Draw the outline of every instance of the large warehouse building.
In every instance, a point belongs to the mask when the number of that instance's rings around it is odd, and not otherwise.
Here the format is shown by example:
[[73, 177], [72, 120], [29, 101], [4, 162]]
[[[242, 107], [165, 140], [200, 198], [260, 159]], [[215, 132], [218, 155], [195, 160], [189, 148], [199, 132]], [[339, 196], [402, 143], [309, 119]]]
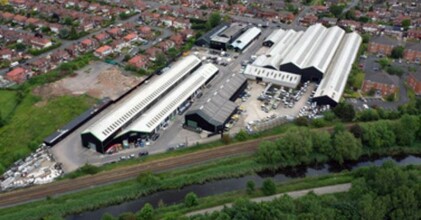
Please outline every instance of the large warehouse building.
[[155, 133], [170, 120], [176, 116], [183, 104], [190, 101], [195, 98], [197, 94], [200, 94], [200, 88], [207, 84], [219, 71], [215, 65], [209, 63], [203, 65], [182, 82], [168, 94], [164, 97], [155, 105], [143, 114], [134, 122], [125, 129], [118, 135], [121, 139], [125, 139], [131, 142], [139, 138], [143, 138]]
[[236, 23], [234, 23], [229, 26], [224, 26], [226, 27], [222, 28], [215, 33], [211, 36], [210, 47], [214, 49], [223, 50], [227, 50], [231, 43], [235, 40], [245, 31], [246, 27], [244, 24]]
[[328, 105], [335, 106], [339, 101], [345, 88], [348, 76], [349, 76], [353, 63], [356, 57], [362, 40], [360, 36], [356, 33], [351, 33], [346, 35], [341, 43], [338, 53], [335, 57], [328, 69], [326, 75], [321, 82], [317, 89], [313, 99], [317, 104], [322, 105]]
[[[263, 46], [269, 47], [265, 54], [258, 56], [254, 62], [245, 68], [244, 73], [248, 78], [266, 82], [270, 82], [279, 85], [294, 88], [300, 83], [295, 80], [299, 79], [302, 82], [310, 81], [317, 82], [322, 82], [320, 87], [326, 86], [319, 93], [319, 103], [329, 103], [333, 105], [339, 101], [343, 91], [342, 84], [345, 85], [351, 68], [354, 61], [361, 42], [361, 37], [356, 33], [352, 33], [346, 34], [344, 30], [336, 26], [327, 28], [320, 24], [311, 25], [307, 30], [297, 32], [293, 30], [276, 30], [264, 40]], [[327, 101], [323, 97], [330, 97]], [[334, 87], [334, 90], [325, 88]], [[347, 64], [351, 66], [340, 66]], [[326, 94], [330, 91], [330, 95]]]
[[230, 46], [230, 49], [233, 49], [237, 51], [242, 51], [246, 48], [257, 38], [258, 38], [261, 33], [261, 31], [259, 28], [255, 27], [251, 27], [234, 41]]
[[197, 100], [186, 114], [185, 117], [185, 124], [190, 127], [203, 129], [212, 133], [219, 133], [224, 130], [225, 124], [229, 121], [231, 116], [236, 112], [238, 106], [234, 102], [247, 86], [247, 79], [241, 74], [232, 73], [231, 76], [215, 84], [207, 94]]
[[192, 55], [186, 57], [175, 63], [173, 65], [170, 69], [160, 76], [136, 90], [124, 102], [88, 128], [81, 135], [83, 146], [90, 148], [95, 149], [99, 152], [104, 153], [112, 142], [117, 134], [149, 109], [170, 91], [202, 65], [200, 59]]

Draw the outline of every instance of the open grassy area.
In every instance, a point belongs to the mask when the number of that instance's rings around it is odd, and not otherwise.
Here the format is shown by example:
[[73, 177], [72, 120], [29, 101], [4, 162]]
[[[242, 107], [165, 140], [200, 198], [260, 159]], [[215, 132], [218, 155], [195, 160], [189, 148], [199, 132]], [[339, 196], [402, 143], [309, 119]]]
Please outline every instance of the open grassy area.
[[0, 164], [5, 167], [28, 154], [33, 150], [36, 149], [43, 139], [90, 107], [95, 99], [85, 96], [74, 97], [68, 96], [59, 97], [43, 101], [38, 97], [28, 94], [22, 101], [14, 113], [10, 118], [8, 123], [4, 127], [0, 128]]
[[87, 96], [65, 96], [52, 98], [48, 100], [44, 100], [32, 94], [32, 89], [38, 86], [58, 80], [70, 74], [74, 71], [86, 65], [94, 58], [92, 54], [85, 54], [68, 63], [64, 63], [54, 70], [47, 73], [30, 79], [22, 85], [18, 85], [10, 90], [0, 90], [0, 111], [3, 117], [7, 116], [6, 124], [0, 128], [0, 173], [3, 173], [5, 169], [15, 161], [22, 158], [34, 150], [41, 144], [43, 139], [64, 125], [94, 104], [95, 99]]
[[1, 118], [5, 119], [12, 113], [15, 108], [17, 103], [16, 96], [16, 92], [12, 90], [0, 90], [0, 112]]

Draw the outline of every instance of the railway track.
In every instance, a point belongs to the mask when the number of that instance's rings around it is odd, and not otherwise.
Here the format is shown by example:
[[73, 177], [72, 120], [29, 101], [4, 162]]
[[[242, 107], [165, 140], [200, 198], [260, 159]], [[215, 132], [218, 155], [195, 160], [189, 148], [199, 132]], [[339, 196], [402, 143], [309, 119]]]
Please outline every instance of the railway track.
[[[64, 180], [42, 185], [21, 189], [0, 194], [0, 207], [7, 207], [45, 198], [48, 196], [54, 196], [108, 184], [136, 177], [139, 173], [146, 171], [157, 172], [167, 171], [167, 170], [196, 164], [217, 159], [248, 153], [253, 153], [257, 151], [259, 143], [263, 141], [270, 141], [282, 137], [282, 135], [275, 135], [273, 136], [265, 137], [258, 139], [203, 150], [174, 157], [147, 162], [125, 167], [117, 168], [113, 170], [103, 172], [93, 175], [85, 176], [74, 179]], [[319, 129], [331, 131], [332, 127]], [[348, 128], [353, 125], [351, 124], [346, 126]]]

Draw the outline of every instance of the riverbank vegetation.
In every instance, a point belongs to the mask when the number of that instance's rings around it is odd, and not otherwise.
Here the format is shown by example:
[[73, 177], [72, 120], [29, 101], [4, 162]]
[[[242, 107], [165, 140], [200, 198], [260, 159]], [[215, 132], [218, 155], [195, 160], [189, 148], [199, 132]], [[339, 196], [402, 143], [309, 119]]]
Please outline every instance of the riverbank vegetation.
[[[367, 167], [358, 169], [354, 171], [318, 177], [312, 177], [290, 181], [277, 185], [274, 193], [281, 193], [352, 182], [352, 186], [349, 192], [320, 196], [311, 193], [295, 200], [286, 195], [269, 202], [255, 203], [248, 199], [265, 196], [265, 186], [250, 193], [246, 189], [197, 199], [197, 205], [191, 207], [184, 203], [168, 206], [160, 206], [155, 209], [151, 208], [150, 204], [146, 204], [140, 211], [133, 213], [128, 212], [121, 214], [118, 218], [106, 213], [102, 219], [107, 220], [124, 219], [128, 217], [132, 219], [145, 219], [143, 214], [146, 210], [150, 220], [159, 219], [189, 219], [193, 220], [222, 219], [303, 219], [314, 216], [318, 219], [417, 219], [420, 213], [419, 208], [421, 180], [421, 171], [419, 166], [412, 166], [401, 168], [397, 166], [392, 162], [387, 162], [380, 167]], [[185, 217], [186, 213], [226, 204], [233, 203], [233, 207], [225, 208], [221, 211], [208, 214]]]
[[358, 170], [352, 174], [353, 178], [351, 190], [345, 193], [321, 196], [311, 193], [303, 197], [297, 199], [293, 199], [286, 195], [270, 202], [258, 203], [251, 202], [245, 199], [237, 200], [232, 207], [223, 209], [222, 211], [204, 215], [197, 215], [190, 218], [174, 214], [167, 217], [166, 219], [190, 219], [194, 220], [221, 219], [312, 219], [412, 219], [419, 219], [421, 214], [420, 207], [421, 196], [420, 192], [421, 188], [421, 171], [412, 167], [404, 168], [400, 168], [392, 163], [387, 163], [380, 167], [371, 167]]
[[[420, 127], [419, 116], [404, 115], [400, 120], [384, 120], [362, 123], [355, 125], [348, 131], [340, 124], [336, 126], [331, 134], [323, 131], [312, 131], [305, 127], [298, 127], [294, 126], [286, 132], [282, 139], [272, 142], [262, 142], [257, 155], [246, 155], [222, 159], [205, 163], [189, 168], [179, 168], [171, 171], [158, 174], [147, 173], [142, 174], [135, 180], [131, 180], [69, 194], [10, 208], [0, 209], [0, 219], [40, 219], [46, 216], [62, 216], [94, 209], [131, 200], [159, 191], [171, 189], [178, 189], [188, 185], [205, 183], [205, 182], [219, 179], [237, 177], [270, 169], [287, 168], [293, 166], [315, 164], [320, 164], [330, 160], [340, 163], [346, 160], [356, 160], [362, 156], [379, 155], [390, 155], [402, 153], [421, 154]], [[401, 132], [396, 128], [405, 129], [406, 132]], [[345, 149], [340, 147], [341, 144], [349, 147]], [[385, 132], [393, 138], [383, 136]]]

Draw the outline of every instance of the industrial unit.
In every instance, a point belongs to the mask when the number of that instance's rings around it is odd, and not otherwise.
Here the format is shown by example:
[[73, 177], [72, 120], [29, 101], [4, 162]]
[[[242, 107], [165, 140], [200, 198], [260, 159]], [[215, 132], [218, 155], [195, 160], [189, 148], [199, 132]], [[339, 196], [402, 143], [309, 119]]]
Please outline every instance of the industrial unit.
[[199, 128], [214, 133], [219, 133], [223, 131], [226, 123], [230, 120], [230, 118], [236, 111], [238, 107], [234, 102], [244, 90], [247, 86], [247, 80], [244, 75], [232, 73], [231, 75], [213, 86], [205, 95], [195, 102], [185, 116], [185, 125], [194, 128]]
[[357, 52], [361, 43], [361, 37], [356, 33], [352, 33], [346, 34], [344, 30], [336, 26], [327, 28], [320, 24], [316, 24], [309, 27], [306, 31], [282, 30], [277, 30], [267, 37], [263, 43], [264, 46], [270, 47], [265, 54], [259, 56], [253, 63], [248, 65], [243, 72], [247, 78], [272, 83], [276, 85], [284, 86], [294, 88], [300, 83], [295, 80], [299, 79], [301, 83], [308, 81], [321, 82], [317, 95], [318, 104], [323, 104], [336, 105], [341, 96]]
[[233, 49], [237, 51], [242, 51], [248, 46], [261, 34], [261, 30], [259, 28], [255, 27], [251, 27], [233, 42], [229, 47], [231, 49]]
[[229, 26], [224, 26], [220, 29], [215, 32], [210, 38], [210, 48], [220, 50], [227, 50], [231, 43], [235, 40], [245, 31], [246, 27], [246, 25], [238, 23], [234, 23]]
[[155, 80], [146, 84], [134, 91], [126, 101], [117, 107], [87, 129], [81, 134], [82, 142], [83, 146], [94, 149], [102, 153], [106, 152], [107, 148], [112, 144], [116, 135], [138, 118], [155, 104], [170, 91], [193, 72], [201, 66], [201, 60], [195, 56], [190, 55], [173, 64], [171, 68]]
[[164, 97], [155, 105], [143, 114], [135, 121], [117, 135], [117, 139], [126, 140], [129, 142], [133, 142], [140, 138], [143, 139], [147, 139], [152, 134], [158, 132], [163, 127], [168, 126], [168, 121], [174, 118], [188, 102], [193, 102], [197, 95], [201, 93], [201, 87], [205, 86], [219, 71], [215, 65], [209, 63], [203, 65], [182, 82], [168, 94]]
[[354, 32], [346, 35], [341, 43], [338, 54], [337, 54], [328, 69], [326, 75], [323, 79], [318, 87], [314, 96], [313, 101], [320, 105], [328, 105], [335, 106], [339, 101], [345, 88], [347, 80], [351, 70], [353, 62], [357, 55], [362, 39], [358, 34]]
[[210, 47], [211, 41], [211, 37], [216, 34], [221, 32], [230, 26], [226, 23], [222, 23], [220, 24], [201, 36], [200, 38], [196, 40], [195, 44], [198, 46], [205, 47]]

